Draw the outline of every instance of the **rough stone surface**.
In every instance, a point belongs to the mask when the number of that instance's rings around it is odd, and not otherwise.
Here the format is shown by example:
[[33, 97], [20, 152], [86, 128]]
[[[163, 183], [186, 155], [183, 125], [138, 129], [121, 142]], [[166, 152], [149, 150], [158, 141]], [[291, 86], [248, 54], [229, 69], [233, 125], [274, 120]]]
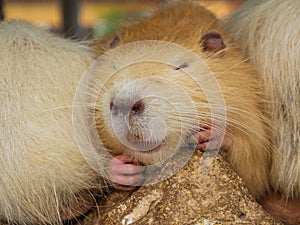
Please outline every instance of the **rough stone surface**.
[[[216, 157], [208, 168], [204, 170], [200, 163], [203, 158], [203, 154], [199, 151], [193, 155], [188, 164], [183, 167], [179, 172], [170, 178], [161, 182], [142, 187], [136, 191], [131, 193], [118, 191], [108, 194], [106, 202], [93, 211], [83, 220], [77, 224], [86, 225], [100, 225], [135, 224], [144, 225], [149, 224], [153, 225], [168, 224], [201, 224], [205, 225], [220, 224], [280, 224], [263, 211], [250, 195], [247, 189], [240, 178], [231, 170], [229, 165], [220, 157]], [[154, 174], [154, 177], [158, 178], [162, 174]], [[170, 169], [171, 164], [166, 166], [166, 170]]]

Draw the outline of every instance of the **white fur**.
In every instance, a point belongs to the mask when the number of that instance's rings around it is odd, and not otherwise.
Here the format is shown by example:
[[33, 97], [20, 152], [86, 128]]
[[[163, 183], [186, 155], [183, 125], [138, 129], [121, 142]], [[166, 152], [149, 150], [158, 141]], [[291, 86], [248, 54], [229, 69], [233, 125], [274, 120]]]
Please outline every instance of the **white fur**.
[[266, 94], [269, 98], [266, 105], [271, 117], [273, 132], [273, 142], [277, 150], [274, 155], [271, 176], [271, 180], [274, 189], [282, 193], [287, 197], [291, 197], [300, 198], [300, 109], [300, 16], [299, 12], [300, 6], [300, 1], [294, 0], [285, 0], [283, 1], [271, 0], [262, 1], [258, 0], [249, 0], [245, 4], [229, 17], [227, 24], [227, 31], [235, 36], [235, 38], [247, 52], [252, 62], [256, 68], [265, 87]]
[[0, 219], [23, 224], [60, 224], [60, 211], [74, 204], [78, 196], [87, 190], [98, 187], [95, 181], [97, 175], [84, 160], [75, 143], [72, 127], [72, 105], [77, 84], [82, 74], [92, 61], [92, 57], [87, 48], [79, 44], [55, 36], [26, 22], [15, 21], [11, 22], [1, 22], [0, 28], [0, 112]]

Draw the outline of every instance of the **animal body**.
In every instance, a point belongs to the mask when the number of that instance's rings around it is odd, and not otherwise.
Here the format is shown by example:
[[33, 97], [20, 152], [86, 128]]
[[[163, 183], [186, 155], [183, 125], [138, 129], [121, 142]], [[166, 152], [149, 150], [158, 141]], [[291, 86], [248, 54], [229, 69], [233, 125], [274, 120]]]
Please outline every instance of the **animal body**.
[[[132, 24], [121, 27], [115, 37], [111, 36], [100, 41], [95, 46], [95, 50], [100, 56], [99, 63], [92, 71], [92, 77], [101, 89], [96, 101], [95, 116], [98, 132], [104, 146], [114, 155], [123, 154], [123, 161], [129, 163], [141, 163], [145, 165], [155, 164], [169, 157], [177, 151], [183, 143], [187, 141], [186, 137], [194, 137], [199, 143], [198, 148], [205, 149], [209, 151], [221, 146], [221, 150], [237, 172], [247, 184], [252, 194], [257, 198], [263, 195], [269, 188], [269, 164], [271, 149], [268, 133], [268, 127], [263, 110], [264, 99], [261, 86], [258, 81], [257, 75], [238, 48], [224, 32], [218, 21], [213, 14], [201, 7], [189, 2], [166, 5], [150, 16]], [[122, 170], [115, 172], [122, 176]], [[225, 109], [225, 113], [221, 109]]]
[[73, 99], [77, 84], [81, 76], [93, 60], [92, 55], [87, 47], [55, 36], [29, 23], [18, 21], [0, 23], [0, 100], [1, 104], [0, 115], [0, 220], [15, 224], [61, 224], [63, 220], [77, 216], [83, 213], [94, 203], [93, 190], [98, 190], [102, 185], [99, 179], [99, 175], [87, 163], [78, 149], [73, 135], [72, 118]]
[[[229, 36], [225, 34], [217, 19], [207, 10], [191, 3], [175, 3], [163, 7], [151, 16], [133, 24], [122, 27], [115, 37], [108, 37], [98, 42], [94, 47], [95, 52], [100, 55], [99, 61], [86, 71], [94, 57], [87, 48], [53, 36], [31, 25], [24, 23], [0, 23], [1, 68], [1, 99], [3, 107], [0, 111], [1, 120], [0, 205], [0, 218], [9, 222], [24, 224], [60, 224], [64, 220], [81, 214], [89, 208], [93, 201], [93, 191], [103, 189], [103, 177], [109, 176], [117, 188], [128, 190], [142, 181], [143, 169], [138, 164], [150, 165], [163, 161], [174, 154], [191, 136], [195, 143], [199, 142], [197, 147], [209, 151], [219, 148], [239, 175], [243, 178], [252, 194], [257, 198], [263, 196], [269, 189], [269, 175], [271, 151], [268, 125], [263, 106], [265, 100], [262, 87], [255, 72]], [[100, 158], [87, 160], [86, 155], [90, 154], [89, 145], [100, 151]], [[89, 137], [89, 133], [92, 129], [90, 121], [94, 121], [97, 134]], [[110, 151], [114, 158], [107, 160], [104, 147]], [[89, 160], [100, 165], [96, 172], [91, 167]], [[93, 139], [99, 136], [102, 146], [95, 146]], [[85, 71], [88, 78], [87, 82], [79, 79]], [[73, 117], [76, 128], [72, 127], [72, 109], [76, 112]], [[88, 152], [79, 152], [86, 147]]]
[[[300, 43], [299, 39], [300, 29], [300, 18], [299, 14], [300, 2], [291, 0], [283, 1], [268, 0], [266, 1], [248, 1], [229, 17], [226, 23], [226, 29], [239, 43], [248, 55], [250, 60], [258, 72], [260, 81], [264, 86], [265, 95], [267, 96], [267, 101], [265, 105], [270, 118], [272, 131], [272, 140], [275, 150], [272, 157], [271, 178], [271, 184], [273, 191], [283, 197], [281, 205], [284, 205], [288, 199], [294, 201], [295, 207], [292, 208], [298, 208], [298, 213], [293, 209], [289, 216], [295, 217], [291, 223], [300, 223], [300, 153], [300, 124], [299, 120], [300, 100]], [[274, 211], [280, 214], [286, 211], [288, 207], [280, 207]], [[272, 205], [277, 205], [272, 200]]]

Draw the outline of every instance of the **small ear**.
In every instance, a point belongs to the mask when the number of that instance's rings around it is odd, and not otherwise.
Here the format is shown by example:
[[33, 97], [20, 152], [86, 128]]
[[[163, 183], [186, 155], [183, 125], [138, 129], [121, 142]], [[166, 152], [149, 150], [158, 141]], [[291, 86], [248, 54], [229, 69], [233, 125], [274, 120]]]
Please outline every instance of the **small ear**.
[[114, 38], [109, 45], [110, 48], [114, 48], [118, 46], [118, 45], [121, 40], [119, 36], [115, 36]]
[[214, 31], [210, 31], [210, 32], [204, 34], [201, 38], [200, 44], [202, 45], [202, 48], [204, 52], [217, 52], [226, 48], [226, 46], [223, 41], [222, 37], [219, 33]]

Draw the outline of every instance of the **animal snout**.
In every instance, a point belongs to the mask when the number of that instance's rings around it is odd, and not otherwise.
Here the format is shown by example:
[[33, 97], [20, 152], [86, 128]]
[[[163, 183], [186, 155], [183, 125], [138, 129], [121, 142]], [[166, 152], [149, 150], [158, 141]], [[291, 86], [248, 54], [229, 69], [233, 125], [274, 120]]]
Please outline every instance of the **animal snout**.
[[111, 115], [111, 120], [114, 131], [118, 138], [129, 149], [140, 151], [142, 152], [152, 150], [161, 145], [166, 136], [167, 126], [164, 120], [161, 108], [166, 104], [161, 98], [151, 93], [142, 93], [141, 91], [137, 92], [133, 89], [128, 90], [124, 89], [112, 98], [110, 103]]

